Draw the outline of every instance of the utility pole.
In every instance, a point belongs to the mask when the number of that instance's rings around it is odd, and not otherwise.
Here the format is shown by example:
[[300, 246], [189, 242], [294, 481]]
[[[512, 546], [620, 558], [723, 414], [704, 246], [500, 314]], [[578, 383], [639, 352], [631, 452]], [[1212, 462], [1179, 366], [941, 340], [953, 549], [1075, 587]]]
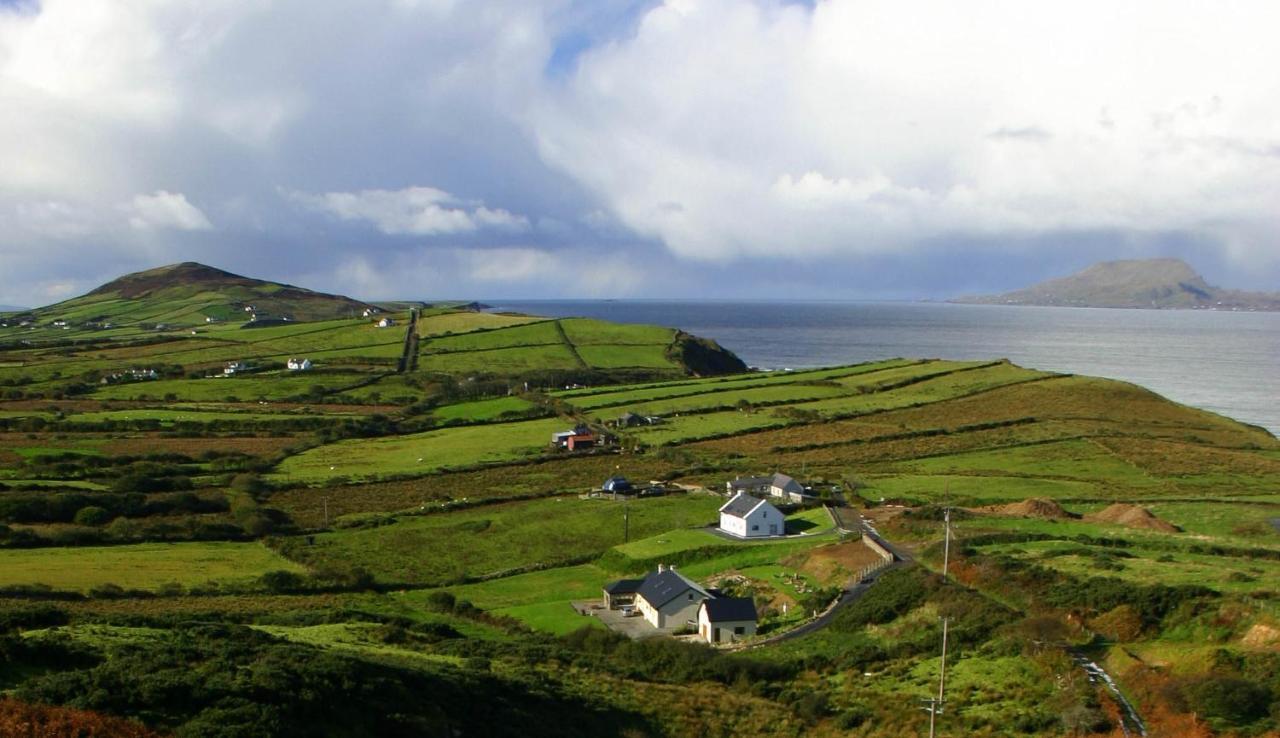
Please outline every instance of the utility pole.
[[945, 580], [948, 576], [949, 558], [949, 549], [951, 537], [951, 507], [945, 509], [944, 518], [944, 559], [942, 573]]
[[624, 543], [629, 542], [629, 498], [624, 495]]
[[323, 507], [324, 527], [329, 527], [328, 500], [327, 495], [326, 497], [322, 497]]
[[929, 738], [935, 738], [936, 732], [936, 718], [945, 700], [945, 684], [946, 654], [949, 618], [943, 616], [942, 650], [938, 694], [936, 698], [925, 700], [929, 705], [930, 718], [929, 727]]

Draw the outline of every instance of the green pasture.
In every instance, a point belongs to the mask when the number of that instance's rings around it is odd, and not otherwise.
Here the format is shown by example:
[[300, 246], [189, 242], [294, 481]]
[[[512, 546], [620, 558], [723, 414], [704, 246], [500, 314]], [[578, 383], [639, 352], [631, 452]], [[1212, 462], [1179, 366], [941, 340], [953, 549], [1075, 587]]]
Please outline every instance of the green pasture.
[[577, 357], [569, 347], [562, 343], [546, 345], [534, 345], [486, 350], [477, 350], [448, 353], [433, 353], [429, 347], [423, 348], [420, 353], [418, 367], [423, 371], [457, 374], [516, 373], [549, 369], [573, 369], [580, 368]]
[[432, 411], [432, 417], [443, 422], [455, 420], [468, 421], [483, 421], [494, 420], [508, 414], [518, 414], [533, 410], [537, 407], [534, 403], [517, 396], [510, 396], [464, 402], [441, 406]]
[[520, 324], [498, 329], [436, 337], [420, 342], [420, 351], [425, 354], [465, 351], [485, 351], [504, 348], [555, 345], [563, 345], [563, 339], [554, 320], [545, 320], [537, 322]]
[[576, 407], [587, 409], [611, 405], [620, 405], [658, 399], [666, 399], [698, 394], [776, 385], [828, 382], [838, 378], [871, 373], [898, 366], [920, 364], [921, 362], [909, 360], [892, 360], [881, 362], [805, 371], [757, 373], [698, 379], [691, 379], [633, 385], [614, 385], [606, 387], [555, 391], [553, 395], [567, 400]]
[[542, 321], [547, 319], [533, 316], [465, 311], [421, 315], [417, 323], [417, 330], [420, 337], [433, 337], [451, 334], [458, 334], [481, 330], [489, 330]]
[[703, 496], [674, 496], [650, 499], [628, 505], [607, 500], [563, 497], [487, 506], [454, 512], [405, 517], [391, 525], [362, 529], [348, 529], [317, 535], [314, 545], [290, 545], [288, 555], [309, 566], [341, 565], [362, 567], [384, 582], [425, 585], [440, 585], [463, 581], [468, 577], [489, 576], [534, 565], [548, 565], [596, 555], [623, 541], [625, 509], [632, 535], [645, 536], [661, 531], [704, 524], [715, 517], [718, 500]]
[[676, 363], [666, 355], [666, 345], [581, 345], [576, 347], [577, 352], [588, 366], [601, 369], [635, 368], [642, 369], [677, 369]]
[[649, 445], [665, 445], [717, 435], [727, 435], [769, 428], [779, 428], [796, 422], [775, 414], [769, 410], [745, 411], [741, 409], [699, 414], [668, 417], [659, 425], [638, 427], [628, 430], [628, 435]]
[[614, 323], [589, 318], [567, 318], [559, 321], [569, 342], [579, 347], [594, 345], [657, 345], [665, 347], [671, 344], [676, 333], [673, 329], [654, 325]]
[[280, 481], [322, 482], [332, 478], [371, 479], [384, 475], [423, 475], [448, 467], [458, 467], [517, 460], [537, 456], [549, 448], [551, 433], [564, 429], [566, 421], [558, 419], [540, 419], [499, 424], [446, 428], [410, 435], [348, 440], [317, 447], [286, 459], [278, 466], [273, 478]]
[[58, 589], [82, 591], [106, 584], [113, 584], [126, 588], [151, 589], [173, 582], [188, 586], [210, 583], [246, 583], [266, 572], [276, 570], [304, 571], [301, 567], [287, 560], [258, 543], [218, 542], [184, 542], [180, 543], [147, 543], [121, 546], [20, 549], [0, 549], [0, 582], [13, 585], [42, 584]]

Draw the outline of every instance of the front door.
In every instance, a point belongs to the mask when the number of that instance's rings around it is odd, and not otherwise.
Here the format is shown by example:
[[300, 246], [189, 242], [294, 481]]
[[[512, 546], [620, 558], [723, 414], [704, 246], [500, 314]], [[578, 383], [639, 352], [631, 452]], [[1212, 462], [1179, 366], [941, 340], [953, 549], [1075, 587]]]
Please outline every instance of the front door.
[[713, 636], [714, 634], [713, 643], [720, 643], [720, 633], [721, 629], [715, 626]]
[[778, 531], [777, 528], [778, 527], [776, 523], [771, 523], [769, 527], [769, 531], [770, 535], [776, 535]]

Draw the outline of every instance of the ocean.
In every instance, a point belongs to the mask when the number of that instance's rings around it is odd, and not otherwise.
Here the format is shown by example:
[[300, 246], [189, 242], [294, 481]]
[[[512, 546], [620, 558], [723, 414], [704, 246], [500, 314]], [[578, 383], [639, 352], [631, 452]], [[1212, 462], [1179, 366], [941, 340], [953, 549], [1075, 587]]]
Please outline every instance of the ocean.
[[1020, 365], [1045, 370], [1107, 377], [1136, 383], [1176, 401], [1218, 413], [1280, 433], [1280, 313], [1020, 307], [898, 302], [757, 301], [747, 302], [627, 300], [495, 301], [486, 302], [495, 308], [556, 317], [581, 316], [624, 322], [667, 325], [716, 340], [752, 366], [764, 369], [796, 369], [900, 357], [959, 359], [1007, 358]]

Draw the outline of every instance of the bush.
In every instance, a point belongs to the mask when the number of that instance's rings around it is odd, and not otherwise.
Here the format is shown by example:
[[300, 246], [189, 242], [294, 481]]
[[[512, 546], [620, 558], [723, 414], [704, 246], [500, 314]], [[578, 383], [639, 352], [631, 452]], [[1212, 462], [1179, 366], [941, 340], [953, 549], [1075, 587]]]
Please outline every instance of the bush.
[[74, 516], [73, 521], [76, 525], [87, 526], [101, 526], [106, 524], [112, 520], [114, 516], [104, 508], [99, 506], [86, 506], [79, 509]]
[[1184, 687], [1183, 691], [1190, 707], [1197, 712], [1211, 718], [1216, 718], [1234, 726], [1242, 726], [1266, 716], [1271, 698], [1269, 690], [1249, 680], [1233, 677], [1222, 677], [1212, 676], [1191, 683]]
[[277, 570], [264, 573], [258, 581], [268, 590], [274, 593], [279, 593], [297, 591], [305, 587], [306, 581], [302, 576], [294, 572], [285, 570]]

